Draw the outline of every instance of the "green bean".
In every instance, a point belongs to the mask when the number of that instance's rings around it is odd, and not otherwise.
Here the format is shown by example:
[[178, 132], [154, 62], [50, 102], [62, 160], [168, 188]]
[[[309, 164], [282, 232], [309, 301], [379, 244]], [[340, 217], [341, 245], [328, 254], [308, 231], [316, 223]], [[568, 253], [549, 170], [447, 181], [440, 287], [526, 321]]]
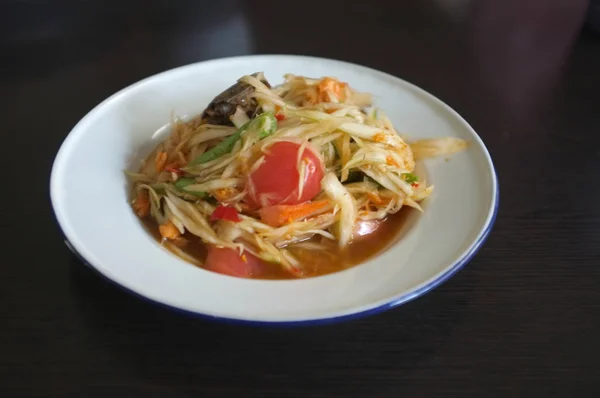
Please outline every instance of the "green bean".
[[233, 134], [226, 139], [193, 160], [190, 164], [190, 166], [204, 163], [211, 161], [224, 155], [231, 152], [235, 144], [241, 137], [244, 132], [251, 129], [256, 129], [259, 131], [258, 135], [261, 140], [272, 134], [277, 128], [277, 121], [274, 115], [270, 112], [266, 112], [249, 121], [241, 127]]
[[175, 182], [174, 186], [179, 190], [191, 195], [197, 196], [201, 198], [203, 198], [207, 197], [207, 193], [205, 192], [199, 192], [189, 191], [184, 188], [188, 186], [188, 185], [195, 184], [196, 180], [193, 178], [180, 178]]

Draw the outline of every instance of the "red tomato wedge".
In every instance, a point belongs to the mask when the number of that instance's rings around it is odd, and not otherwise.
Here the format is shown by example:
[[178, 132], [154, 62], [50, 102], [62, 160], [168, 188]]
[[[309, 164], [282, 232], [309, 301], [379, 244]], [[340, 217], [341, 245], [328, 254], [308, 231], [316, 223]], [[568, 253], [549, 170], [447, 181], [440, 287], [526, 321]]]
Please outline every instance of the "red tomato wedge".
[[211, 245], [208, 250], [208, 254], [206, 261], [205, 268], [211, 271], [227, 275], [245, 278], [249, 278], [258, 276], [264, 271], [265, 263], [261, 260], [246, 251], [241, 257], [237, 251], [229, 248], [218, 248]]
[[264, 162], [248, 177], [249, 195], [249, 204], [264, 207], [279, 204], [286, 204], [293, 205], [312, 200], [321, 190], [321, 180], [324, 175], [324, 168], [321, 158], [315, 151], [308, 147], [304, 149], [300, 158], [304, 163], [304, 183], [302, 193], [299, 194], [300, 175], [297, 168], [298, 154], [302, 145], [295, 142], [287, 141], [280, 141], [268, 147]]
[[228, 221], [237, 222], [241, 221], [239, 215], [235, 209], [227, 206], [219, 205], [210, 216], [210, 221], [224, 220]]

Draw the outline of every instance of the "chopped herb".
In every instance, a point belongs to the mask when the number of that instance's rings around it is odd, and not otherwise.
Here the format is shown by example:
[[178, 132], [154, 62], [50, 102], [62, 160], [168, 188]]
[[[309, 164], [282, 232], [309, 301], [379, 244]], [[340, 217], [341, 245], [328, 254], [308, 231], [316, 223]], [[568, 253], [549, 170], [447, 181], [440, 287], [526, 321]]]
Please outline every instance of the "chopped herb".
[[419, 178], [415, 175], [411, 173], [403, 173], [401, 176], [403, 180], [410, 184], [415, 183], [419, 181]]

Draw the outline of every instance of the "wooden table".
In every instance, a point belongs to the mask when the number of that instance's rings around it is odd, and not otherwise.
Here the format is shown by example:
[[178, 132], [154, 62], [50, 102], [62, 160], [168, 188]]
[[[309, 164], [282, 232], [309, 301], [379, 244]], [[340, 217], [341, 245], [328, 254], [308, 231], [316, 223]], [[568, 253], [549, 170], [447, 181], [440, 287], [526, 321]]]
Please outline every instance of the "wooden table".
[[[206, 2], [126, 1], [4, 1], [0, 7], [1, 104], [3, 140], [2, 243], [4, 258], [0, 267], [0, 397], [7, 397], [206, 397], [600, 397], [600, 36], [582, 29], [586, 2], [532, 1], [435, 1], [338, 2], [232, 1]], [[158, 308], [122, 292], [82, 265], [64, 245], [49, 202], [48, 189], [52, 160], [66, 134], [85, 113], [112, 93], [140, 79], [180, 65], [219, 57], [259, 53], [306, 54], [341, 59], [377, 68], [417, 84], [451, 105], [473, 125], [488, 146], [498, 171], [501, 195], [499, 216], [489, 240], [471, 263], [455, 277], [428, 295], [389, 312], [350, 322], [319, 327], [266, 329], [210, 323]]]

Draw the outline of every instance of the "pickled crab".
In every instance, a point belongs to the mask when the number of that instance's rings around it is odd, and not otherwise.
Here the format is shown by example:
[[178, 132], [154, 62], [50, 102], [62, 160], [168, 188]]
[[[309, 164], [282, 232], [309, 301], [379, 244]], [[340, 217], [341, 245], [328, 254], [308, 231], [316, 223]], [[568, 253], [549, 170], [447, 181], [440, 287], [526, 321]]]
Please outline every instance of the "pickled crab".
[[[250, 119], [259, 112], [259, 105], [256, 99], [250, 96], [256, 89], [252, 86], [243, 82], [237, 82], [214, 98], [204, 111], [202, 115], [202, 119], [204, 123], [219, 125], [233, 125], [230, 118], [236, 111], [236, 108], [241, 108]], [[267, 87], [271, 87], [261, 71], [251, 75], [264, 83]]]

